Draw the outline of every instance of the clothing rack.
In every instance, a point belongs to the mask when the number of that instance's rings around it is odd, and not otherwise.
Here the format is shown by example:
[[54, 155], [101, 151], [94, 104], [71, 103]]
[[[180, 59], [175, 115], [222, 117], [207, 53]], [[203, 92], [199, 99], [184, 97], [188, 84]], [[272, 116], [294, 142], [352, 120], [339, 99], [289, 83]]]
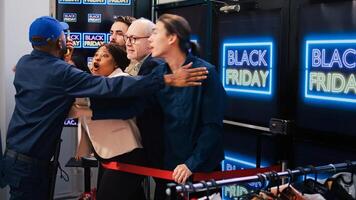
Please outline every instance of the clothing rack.
[[272, 181], [270, 177], [287, 178], [294, 177], [302, 175], [306, 176], [308, 174], [315, 174], [323, 172], [334, 172], [334, 173], [342, 171], [350, 170], [354, 170], [356, 167], [356, 161], [348, 162], [335, 164], [331, 164], [322, 166], [315, 167], [311, 166], [304, 168], [301, 167], [294, 170], [289, 170], [281, 172], [275, 173], [277, 172], [268, 172], [252, 176], [241, 177], [221, 180], [212, 180], [204, 182], [203, 181], [198, 183], [192, 184], [193, 183], [179, 184], [171, 183], [167, 185], [168, 187], [166, 191], [168, 196], [175, 196], [180, 193], [187, 193], [205, 191], [211, 189], [219, 188], [223, 186], [241, 183], [260, 182], [264, 185], [268, 185], [267, 182]]

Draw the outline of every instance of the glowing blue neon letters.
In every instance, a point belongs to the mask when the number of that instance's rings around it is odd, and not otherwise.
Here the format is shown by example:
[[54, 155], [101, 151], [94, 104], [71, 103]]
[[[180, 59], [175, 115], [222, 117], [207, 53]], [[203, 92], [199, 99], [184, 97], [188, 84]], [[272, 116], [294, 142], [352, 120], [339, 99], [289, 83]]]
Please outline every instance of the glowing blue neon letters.
[[80, 33], [75, 32], [71, 32], [70, 35], [70, 37], [73, 42], [74, 48], [81, 48], [82, 46], [82, 34]]
[[101, 14], [95, 13], [88, 13], [88, 23], [101, 23]]
[[120, 7], [120, 5], [124, 6], [131, 5], [131, 0], [58, 0], [58, 4], [80, 4], [97, 5], [115, 5], [113, 6], [119, 5]]
[[83, 0], [83, 4], [87, 4], [98, 5], [105, 5], [106, 4], [106, 0]]
[[63, 21], [68, 23], [77, 22], [77, 13], [63, 13]]
[[92, 67], [93, 57], [87, 57], [87, 66]]
[[339, 40], [310, 40], [306, 41], [305, 68], [305, 79], [304, 83], [305, 85], [304, 90], [305, 98], [317, 99], [329, 101], [338, 101], [352, 103], [356, 103], [356, 40], [348, 39], [343, 40], [337, 39]]
[[82, 0], [58, 0], [58, 4], [81, 4], [82, 2]]
[[225, 43], [223, 46], [223, 84], [226, 91], [238, 93], [252, 93], [262, 95], [272, 95], [272, 80], [273, 58], [273, 42], [245, 42], [243, 43]]
[[101, 45], [106, 42], [106, 33], [83, 33], [83, 48], [97, 48]]
[[131, 0], [107, 0], [107, 5], [129, 5], [131, 4]]

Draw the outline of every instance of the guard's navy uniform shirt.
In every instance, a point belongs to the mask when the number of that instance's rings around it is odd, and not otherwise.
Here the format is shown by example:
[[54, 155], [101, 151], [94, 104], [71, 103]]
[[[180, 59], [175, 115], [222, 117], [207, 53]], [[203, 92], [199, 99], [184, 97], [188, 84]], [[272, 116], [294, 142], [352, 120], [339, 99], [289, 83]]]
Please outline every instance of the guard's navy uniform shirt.
[[36, 50], [33, 50], [31, 54], [23, 56], [16, 65], [16, 70], [14, 84], [16, 91], [15, 99], [16, 103], [14, 111], [8, 128], [7, 139], [7, 148], [40, 160], [49, 161], [54, 153], [56, 143], [60, 136], [64, 121], [73, 102], [75, 97], [94, 97], [98, 96], [115, 97], [126, 97], [150, 94], [162, 87], [164, 83], [162, 74], [156, 72], [144, 77], [126, 77], [122, 76], [115, 78], [106, 78], [97, 76], [93, 76], [79, 70], [60, 59], [47, 53]]
[[[202, 86], [179, 88], [167, 86], [157, 92], [156, 97], [163, 110], [164, 116], [164, 141], [165, 145], [164, 154], [164, 168], [172, 170], [179, 164], [186, 164], [192, 172], [209, 172], [219, 167], [220, 162], [223, 160], [223, 153], [222, 134], [224, 110], [225, 110], [226, 93], [221, 83], [214, 66], [201, 59], [189, 54], [184, 64], [185, 65], [192, 61], [192, 68], [201, 67], [207, 67], [209, 73], [207, 79], [203, 81]], [[134, 116], [139, 113], [126, 113], [141, 109], [127, 109], [125, 110], [112, 108], [110, 111], [110, 117], [120, 118], [130, 116]], [[169, 66], [166, 63], [154, 68], [153, 72], [157, 72], [165, 74], [171, 73]], [[105, 113], [108, 113], [108, 109], [102, 109], [93, 107], [93, 116], [101, 116], [99, 118], [105, 119]]]

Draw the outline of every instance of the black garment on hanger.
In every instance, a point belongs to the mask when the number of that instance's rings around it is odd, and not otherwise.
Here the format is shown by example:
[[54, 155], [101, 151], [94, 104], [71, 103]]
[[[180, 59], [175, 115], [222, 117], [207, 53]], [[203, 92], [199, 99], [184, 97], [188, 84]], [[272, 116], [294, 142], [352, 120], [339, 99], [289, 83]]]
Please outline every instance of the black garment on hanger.
[[322, 184], [312, 179], [307, 179], [300, 183], [293, 184], [294, 188], [295, 188], [303, 194], [320, 194], [325, 198], [327, 199], [328, 193], [328, 188]]
[[328, 198], [325, 199], [327, 200], [354, 200], [354, 199], [351, 195], [347, 193], [345, 189], [339, 184], [338, 179], [339, 178], [330, 178], [324, 183], [327, 184], [331, 182], [331, 189], [330, 187]]

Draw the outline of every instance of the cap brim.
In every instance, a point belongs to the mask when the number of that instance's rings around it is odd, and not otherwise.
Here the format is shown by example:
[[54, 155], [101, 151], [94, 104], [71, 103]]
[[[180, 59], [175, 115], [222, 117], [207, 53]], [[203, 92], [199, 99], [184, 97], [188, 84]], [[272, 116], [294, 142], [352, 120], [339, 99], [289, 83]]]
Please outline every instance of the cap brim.
[[69, 25], [68, 24], [64, 22], [60, 22], [61, 26], [62, 26], [63, 30], [65, 30], [69, 29]]

